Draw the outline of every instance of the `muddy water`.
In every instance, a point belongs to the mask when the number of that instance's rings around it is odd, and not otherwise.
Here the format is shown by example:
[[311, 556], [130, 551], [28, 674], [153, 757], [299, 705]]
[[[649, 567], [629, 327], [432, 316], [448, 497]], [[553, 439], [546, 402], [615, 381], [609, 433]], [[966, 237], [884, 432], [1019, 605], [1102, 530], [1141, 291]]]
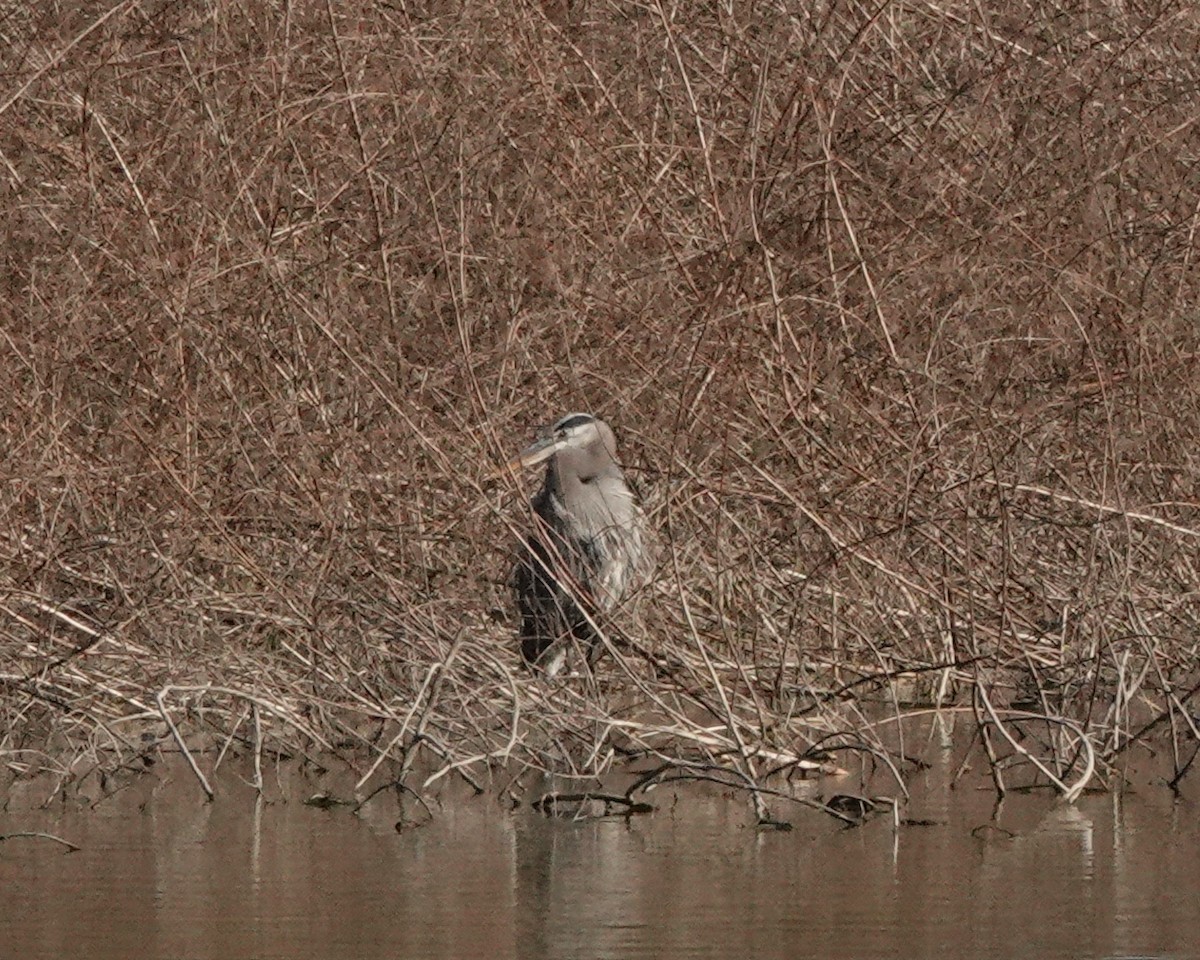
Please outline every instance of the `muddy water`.
[[548, 820], [526, 808], [509, 812], [485, 797], [450, 802], [424, 827], [396, 832], [399, 811], [380, 801], [358, 816], [303, 805], [312, 784], [291, 782], [270, 803], [258, 804], [233, 777], [213, 804], [203, 803], [188, 778], [149, 777], [91, 809], [34, 809], [28, 792], [10, 798], [0, 831], [46, 830], [82, 846], [73, 854], [45, 840], [0, 842], [0, 957], [179, 958], [679, 958], [1051, 958], [1200, 956], [1200, 830], [1197, 805], [1149, 784], [1123, 796], [1088, 796], [1072, 809], [1041, 795], [1013, 795], [998, 809], [982, 781], [950, 789], [945, 765], [915, 780], [906, 816], [934, 822], [895, 829], [886, 817], [849, 830], [815, 811], [776, 807], [796, 825], [791, 833], [755, 831], [744, 798], [694, 790], [645, 817], [577, 823]]

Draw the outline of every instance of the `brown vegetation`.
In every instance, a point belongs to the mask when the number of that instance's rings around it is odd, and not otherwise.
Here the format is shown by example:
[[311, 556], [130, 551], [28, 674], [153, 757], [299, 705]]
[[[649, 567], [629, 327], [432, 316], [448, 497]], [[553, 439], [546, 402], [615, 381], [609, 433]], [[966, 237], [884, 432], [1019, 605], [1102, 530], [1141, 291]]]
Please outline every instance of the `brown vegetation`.
[[[95, 2], [0, 3], [0, 190], [3, 425], [0, 500], [0, 753], [11, 776], [58, 769], [66, 782], [178, 741], [341, 756], [371, 785], [399, 780], [420, 791], [432, 776], [540, 769], [591, 776], [632, 753], [752, 784], [814, 750], [903, 758], [894, 718], [933, 706], [964, 711], [1001, 772], [1013, 758], [1070, 796], [1108, 776], [1130, 744], [1171, 742], [1185, 773], [1196, 731], [1200, 274], [1195, 267], [1200, 210], [1200, 15], [1191, 0], [1033, 0], [965, 5], [909, 0], [882, 3], [324, 2]], [[578, 408], [613, 422], [663, 541], [659, 580], [593, 680], [546, 684], [519, 664], [505, 579], [526, 490], [481, 479], [543, 423]]]

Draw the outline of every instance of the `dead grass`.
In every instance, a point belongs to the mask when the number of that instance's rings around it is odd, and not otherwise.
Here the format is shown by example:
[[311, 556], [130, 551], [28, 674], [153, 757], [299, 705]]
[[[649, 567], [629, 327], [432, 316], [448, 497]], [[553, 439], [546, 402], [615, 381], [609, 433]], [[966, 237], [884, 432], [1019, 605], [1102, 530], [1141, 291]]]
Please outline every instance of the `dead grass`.
[[[66, 783], [158, 750], [170, 716], [183, 743], [343, 757], [369, 786], [391, 777], [421, 791], [413, 758], [478, 781], [500, 766], [594, 777], [630, 753], [724, 769], [752, 785], [801, 758], [905, 757], [893, 720], [921, 705], [966, 709], [994, 759], [999, 789], [1010, 764], [1074, 797], [1086, 782], [1119, 785], [1119, 760], [1132, 744], [1170, 743], [1182, 777], [1195, 750], [1200, 312], [1199, 15], [1191, 2], [819, 3], [293, 3], [96, 3], [0, 4], [1, 389], [0, 749], [11, 777], [57, 768]], [[486, 488], [481, 478], [543, 422], [582, 408], [613, 422], [664, 542], [659, 582], [594, 682], [547, 687], [519, 665], [504, 579], [524, 491]]]

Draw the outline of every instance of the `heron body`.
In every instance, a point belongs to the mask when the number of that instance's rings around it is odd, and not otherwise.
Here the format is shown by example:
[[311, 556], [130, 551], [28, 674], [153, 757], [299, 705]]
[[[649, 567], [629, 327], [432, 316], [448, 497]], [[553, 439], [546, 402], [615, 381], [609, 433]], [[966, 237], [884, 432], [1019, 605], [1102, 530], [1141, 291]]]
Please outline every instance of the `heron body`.
[[524, 466], [546, 463], [544, 481], [531, 502], [533, 523], [523, 540], [512, 582], [521, 616], [521, 648], [526, 661], [543, 666], [551, 676], [562, 669], [573, 640], [585, 648], [590, 663], [600, 648], [596, 627], [649, 572], [644, 516], [617, 463], [615, 437], [607, 424], [587, 414], [570, 414], [556, 423], [547, 436], [530, 446], [514, 462]]

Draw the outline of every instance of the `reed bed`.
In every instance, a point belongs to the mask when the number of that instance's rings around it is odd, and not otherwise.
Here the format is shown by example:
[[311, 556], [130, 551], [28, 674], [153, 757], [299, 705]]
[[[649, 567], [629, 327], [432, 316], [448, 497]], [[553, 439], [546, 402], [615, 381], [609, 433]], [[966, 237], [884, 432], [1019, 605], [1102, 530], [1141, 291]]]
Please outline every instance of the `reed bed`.
[[[424, 795], [451, 779], [527, 799], [542, 772], [585, 785], [634, 764], [650, 778], [701, 777], [752, 790], [762, 816], [790, 778], [871, 762], [903, 779], [921, 759], [904, 737], [908, 718], [953, 711], [989, 759], [998, 791], [1037, 782], [1073, 799], [1086, 789], [1118, 787], [1132, 751], [1170, 749], [1178, 787], [1196, 752], [1199, 377], [1200, 15], [1193, 3], [1080, 0], [947, 3], [416, 2], [55, 2], [0, 5], [0, 388], [0, 755], [8, 780], [52, 772], [64, 793], [93, 776], [116, 783], [166, 751], [183, 751], [206, 792], [230, 752], [264, 765], [287, 756], [349, 765], [362, 798], [386, 784]], [[660, 541], [657, 580], [611, 624], [596, 675], [550, 683], [520, 663], [506, 578], [534, 479], [484, 479], [540, 426], [572, 410], [592, 410], [613, 424]]]

